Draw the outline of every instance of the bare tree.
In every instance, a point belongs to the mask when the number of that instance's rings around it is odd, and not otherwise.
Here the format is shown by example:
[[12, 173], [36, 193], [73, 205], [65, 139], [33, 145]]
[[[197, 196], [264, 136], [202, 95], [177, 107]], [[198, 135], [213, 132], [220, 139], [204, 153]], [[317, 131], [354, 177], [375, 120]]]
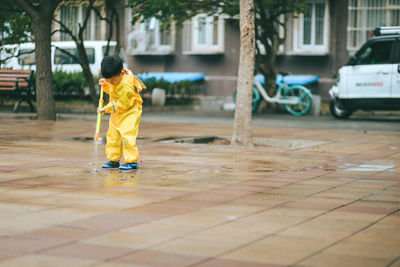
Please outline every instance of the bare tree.
[[37, 109], [37, 116], [39, 120], [56, 120], [56, 112], [52, 86], [51, 52], [51, 23], [56, 9], [61, 0], [39, 0], [35, 1], [23, 0], [14, 0], [28, 15], [31, 19], [31, 27], [34, 35], [36, 64], [36, 87]]
[[[93, 11], [96, 16], [101, 20], [106, 22], [108, 26], [108, 34], [107, 39], [109, 44], [110, 42], [114, 34], [114, 28], [117, 29], [116, 35], [117, 45], [115, 52], [117, 55], [120, 49], [119, 34], [119, 18], [118, 13], [114, 6], [112, 1], [108, 0], [102, 1], [91, 0], [87, 1], [81, 1], [74, 1], [75, 4], [81, 4], [86, 3], [88, 4], [87, 8], [86, 15], [83, 19], [82, 23], [78, 23], [78, 30], [75, 35], [74, 31], [70, 28], [77, 25], [65, 25], [62, 21], [55, 19], [53, 20], [59, 24], [60, 28], [54, 31], [53, 33], [58, 32], [66, 33], [75, 43], [77, 47], [79, 57], [73, 55], [66, 50], [58, 47], [58, 49], [72, 58], [81, 65], [84, 77], [87, 82], [89, 89], [91, 100], [95, 107], [97, 107], [98, 99], [93, 75], [90, 70], [88, 57], [84, 45], [84, 32], [87, 31], [88, 22]], [[109, 18], [106, 13], [105, 15], [95, 6], [96, 2], [100, 5], [103, 5], [110, 13]], [[109, 55], [109, 45], [108, 45], [104, 55]], [[71, 4], [71, 1], [65, 1], [65, 5]]]
[[255, 56], [255, 25], [254, 0], [240, 0], [240, 55], [238, 75], [237, 97], [235, 113], [234, 129], [232, 139], [232, 145], [251, 145], [252, 141], [252, 117], [251, 113], [252, 97], [252, 88], [254, 72]]

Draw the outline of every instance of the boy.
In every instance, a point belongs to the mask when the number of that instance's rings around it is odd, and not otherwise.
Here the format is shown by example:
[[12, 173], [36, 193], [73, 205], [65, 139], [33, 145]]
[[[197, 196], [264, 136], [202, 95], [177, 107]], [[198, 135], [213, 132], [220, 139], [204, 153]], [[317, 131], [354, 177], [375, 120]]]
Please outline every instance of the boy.
[[[137, 162], [139, 155], [136, 144], [136, 140], [138, 133], [138, 129], [142, 111], [142, 105], [143, 101], [139, 93], [141, 90], [146, 88], [140, 79], [133, 75], [131, 71], [123, 68], [122, 60], [117, 56], [105, 56], [101, 63], [101, 72], [103, 77], [99, 82], [105, 92], [110, 95], [110, 100], [108, 104], [98, 111], [103, 113], [111, 113], [107, 135], [106, 156], [110, 161], [101, 166], [104, 168], [118, 168], [122, 170], [130, 170], [138, 168]], [[126, 164], [120, 166], [119, 162], [121, 157], [123, 153]]]

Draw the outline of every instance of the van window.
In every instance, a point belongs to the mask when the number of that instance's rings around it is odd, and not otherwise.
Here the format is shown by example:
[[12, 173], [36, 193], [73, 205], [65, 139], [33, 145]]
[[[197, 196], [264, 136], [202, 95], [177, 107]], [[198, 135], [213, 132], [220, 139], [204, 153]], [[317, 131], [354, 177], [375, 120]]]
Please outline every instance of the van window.
[[393, 45], [392, 48], [392, 58], [391, 63], [400, 63], [400, 41], [397, 40]]
[[389, 63], [392, 45], [393, 41], [383, 41], [381, 42], [375, 42], [362, 48], [356, 55], [357, 58], [360, 65], [379, 64], [385, 64]]
[[21, 66], [28, 65], [34, 65], [36, 64], [35, 57], [35, 51], [31, 49], [20, 49], [19, 52], [18, 61], [19, 65], [23, 65]]
[[[56, 48], [54, 56], [54, 64], [79, 64], [79, 62], [78, 62], [68, 55], [68, 54], [57, 48]], [[95, 55], [94, 48], [85, 48], [89, 63], [90, 64], [94, 64], [95, 60]], [[70, 49], [62, 49], [73, 55], [79, 58], [78, 50], [77, 48], [74, 48]]]

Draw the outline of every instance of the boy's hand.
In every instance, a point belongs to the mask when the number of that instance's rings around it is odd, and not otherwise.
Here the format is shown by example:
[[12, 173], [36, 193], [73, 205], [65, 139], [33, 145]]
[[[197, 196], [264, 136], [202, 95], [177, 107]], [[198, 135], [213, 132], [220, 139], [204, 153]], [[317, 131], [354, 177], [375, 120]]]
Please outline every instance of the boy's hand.
[[97, 110], [98, 113], [101, 112], [101, 115], [104, 116], [105, 112], [105, 108], [99, 109], [98, 107]]
[[103, 86], [108, 82], [103, 78], [102, 77], [99, 81], [99, 85], [102, 86]]

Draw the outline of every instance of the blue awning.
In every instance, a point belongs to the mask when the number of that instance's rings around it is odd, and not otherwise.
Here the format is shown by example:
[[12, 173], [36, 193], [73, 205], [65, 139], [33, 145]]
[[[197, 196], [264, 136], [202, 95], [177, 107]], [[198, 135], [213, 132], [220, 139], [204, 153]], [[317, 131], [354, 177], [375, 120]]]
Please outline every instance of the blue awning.
[[[288, 85], [307, 85], [318, 81], [320, 76], [316, 75], [291, 75], [283, 76], [279, 74], [276, 77], [276, 81], [275, 81], [277, 85], [279, 84], [283, 77], [284, 80]], [[265, 79], [263, 75], [259, 74], [256, 77], [260, 83], [264, 84], [265, 83]]]
[[183, 73], [177, 72], [148, 72], [146, 73], [142, 73], [136, 74], [139, 78], [145, 81], [145, 80], [149, 79], [154, 78], [157, 80], [163, 79], [168, 82], [173, 83], [183, 81], [193, 81], [191, 82], [204, 80], [206, 74], [202, 73], [191, 73], [181, 72]]

